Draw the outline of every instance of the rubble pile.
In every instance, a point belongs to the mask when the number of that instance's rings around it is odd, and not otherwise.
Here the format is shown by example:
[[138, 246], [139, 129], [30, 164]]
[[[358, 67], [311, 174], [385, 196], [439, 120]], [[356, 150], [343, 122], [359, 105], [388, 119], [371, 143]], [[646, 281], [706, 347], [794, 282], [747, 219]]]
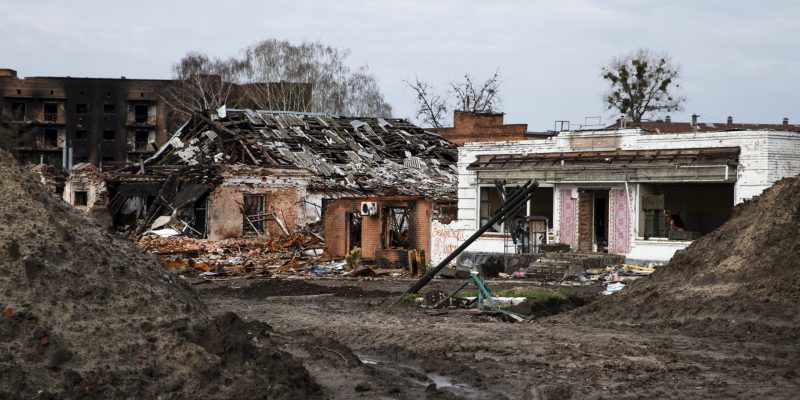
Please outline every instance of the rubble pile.
[[0, 398], [319, 398], [319, 389], [301, 364], [276, 346], [270, 337], [270, 327], [260, 322], [245, 322], [233, 313], [211, 316], [193, 290], [176, 275], [164, 270], [155, 258], [140, 251], [123, 238], [103, 231], [33, 180], [6, 152], [0, 151], [0, 227], [0, 392]]
[[322, 242], [319, 236], [312, 233], [300, 231], [270, 239], [258, 237], [219, 240], [199, 239], [178, 236], [162, 237], [155, 235], [145, 235], [135, 243], [138, 247], [161, 258], [166, 269], [181, 269], [200, 273], [206, 276], [260, 274], [281, 273], [296, 273], [307, 270], [306, 265], [317, 263], [320, 258]]
[[757, 197], [736, 207], [732, 217], [722, 226], [713, 232], [695, 241], [686, 249], [677, 253], [667, 265], [658, 269], [647, 279], [631, 282], [624, 290], [564, 317], [579, 322], [606, 322], [614, 324], [652, 325], [676, 328], [688, 333], [728, 335], [740, 339], [752, 338], [797, 340], [800, 336], [796, 326], [800, 326], [800, 241], [796, 240], [800, 232], [800, 177], [782, 179]]

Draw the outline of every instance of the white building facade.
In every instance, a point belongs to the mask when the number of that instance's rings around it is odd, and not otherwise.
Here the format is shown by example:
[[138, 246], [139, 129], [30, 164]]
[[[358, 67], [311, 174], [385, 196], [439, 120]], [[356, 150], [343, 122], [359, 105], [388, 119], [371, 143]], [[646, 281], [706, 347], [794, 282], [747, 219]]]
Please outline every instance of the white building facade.
[[[625, 255], [629, 259], [639, 261], [667, 261], [676, 251], [686, 247], [693, 239], [714, 230], [728, 219], [734, 206], [759, 194], [779, 179], [800, 174], [800, 132], [768, 130], [670, 133], [654, 133], [641, 129], [615, 129], [594, 131], [567, 131], [548, 138], [506, 142], [485, 142], [467, 143], [459, 149], [458, 219], [447, 225], [433, 227], [432, 261], [437, 261], [481, 226], [500, 204], [494, 182], [501, 179], [509, 187], [533, 179], [540, 183], [533, 199], [526, 207], [527, 215], [548, 218], [547, 241], [568, 244], [577, 252], [604, 251]], [[474, 242], [467, 251], [515, 253], [515, 246], [501, 225]]]

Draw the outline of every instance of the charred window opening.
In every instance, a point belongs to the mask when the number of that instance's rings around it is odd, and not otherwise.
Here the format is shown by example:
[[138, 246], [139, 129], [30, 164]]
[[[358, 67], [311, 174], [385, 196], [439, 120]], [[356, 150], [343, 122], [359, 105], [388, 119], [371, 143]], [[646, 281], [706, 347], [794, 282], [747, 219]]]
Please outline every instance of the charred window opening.
[[115, 156], [111, 155], [105, 155], [102, 157], [102, 161], [105, 162], [113, 162], [116, 160]]
[[90, 105], [81, 103], [82, 104], [76, 104], [76, 114], [88, 114], [89, 108], [89, 106]]
[[58, 143], [58, 135], [56, 129], [44, 129], [44, 146], [47, 148], [56, 148]]
[[147, 130], [136, 130], [134, 133], [134, 146], [135, 150], [140, 151], [147, 150], [149, 134]]
[[103, 140], [110, 141], [114, 141], [116, 137], [116, 132], [113, 130], [104, 130], [103, 133]]
[[243, 214], [243, 234], [246, 236], [251, 236], [255, 235], [260, 236], [264, 233], [264, 221], [266, 217], [265, 210], [265, 196], [262, 194], [244, 194], [242, 210]]
[[44, 103], [43, 107], [44, 109], [44, 120], [48, 122], [57, 122], [58, 118], [58, 105], [55, 103]]
[[411, 232], [410, 215], [410, 209], [398, 207], [386, 207], [383, 213], [384, 235], [384, 242], [385, 248], [392, 249], [409, 249]]
[[74, 205], [79, 206], [86, 206], [88, 203], [88, 192], [84, 191], [76, 191], [74, 194]]
[[26, 110], [26, 106], [24, 102], [12, 102], [11, 107], [11, 114], [12, 120], [17, 121], [23, 121], [25, 118]]
[[208, 198], [209, 197], [205, 196], [197, 201], [193, 207], [194, 219], [192, 226], [193, 229], [200, 234], [202, 238], [205, 238], [207, 234], [207, 218]]
[[76, 129], [75, 132], [75, 139], [80, 140], [87, 140], [88, 138], [88, 130], [84, 129]]
[[107, 115], [114, 114], [115, 114], [116, 110], [115, 109], [115, 104], [104, 104], [103, 109], [103, 113]]
[[135, 123], [146, 123], [148, 120], [148, 106], [146, 105], [135, 105], [134, 108], [134, 119]]

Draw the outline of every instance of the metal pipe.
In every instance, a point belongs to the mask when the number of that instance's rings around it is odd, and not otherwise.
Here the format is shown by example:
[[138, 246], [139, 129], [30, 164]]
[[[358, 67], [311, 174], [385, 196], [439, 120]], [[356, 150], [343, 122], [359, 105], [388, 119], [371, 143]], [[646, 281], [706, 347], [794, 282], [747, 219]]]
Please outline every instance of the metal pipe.
[[423, 287], [432, 280], [434, 276], [454, 259], [478, 238], [490, 228], [499, 221], [504, 220], [509, 210], [513, 210], [526, 201], [538, 186], [538, 182], [534, 181], [528, 181], [498, 209], [497, 213], [485, 224], [472, 235], [434, 268], [430, 270], [409, 288], [404, 294], [412, 293], [416, 293]]

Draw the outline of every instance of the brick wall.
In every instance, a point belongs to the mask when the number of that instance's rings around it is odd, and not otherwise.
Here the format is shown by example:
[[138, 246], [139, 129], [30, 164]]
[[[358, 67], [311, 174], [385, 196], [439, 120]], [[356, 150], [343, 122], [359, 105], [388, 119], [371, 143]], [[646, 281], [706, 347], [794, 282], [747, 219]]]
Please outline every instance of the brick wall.
[[388, 196], [368, 198], [349, 198], [324, 201], [322, 217], [325, 241], [325, 256], [337, 258], [347, 256], [347, 225], [346, 212], [360, 212], [362, 202], [367, 201], [377, 202], [378, 208], [378, 214], [373, 216], [362, 216], [362, 258], [376, 260], [383, 258], [404, 266], [407, 260], [407, 249], [391, 249], [385, 248], [384, 221], [386, 207], [410, 207], [411, 231], [409, 237], [409, 248], [414, 249], [425, 249], [428, 260], [431, 246], [430, 225], [433, 204], [431, 200], [405, 196]]
[[453, 127], [436, 129], [436, 132], [440, 134], [449, 141], [458, 145], [462, 145], [469, 142], [488, 142], [510, 140], [522, 140], [527, 130], [527, 124], [503, 124], [503, 113], [478, 113], [459, 111], [454, 111], [454, 118]]

